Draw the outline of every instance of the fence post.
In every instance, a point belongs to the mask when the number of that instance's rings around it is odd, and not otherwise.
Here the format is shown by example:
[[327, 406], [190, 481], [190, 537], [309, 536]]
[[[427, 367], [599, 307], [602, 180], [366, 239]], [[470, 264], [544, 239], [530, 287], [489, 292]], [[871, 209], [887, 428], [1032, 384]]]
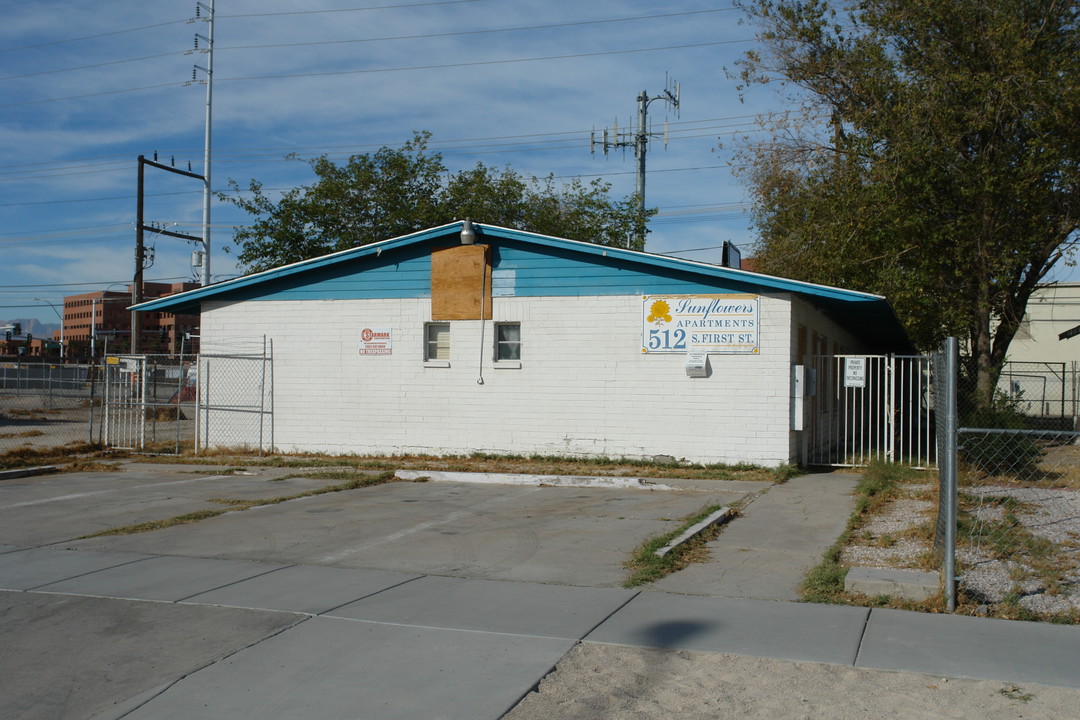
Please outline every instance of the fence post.
[[958, 437], [957, 383], [958, 349], [956, 337], [945, 339], [941, 349], [942, 361], [939, 366], [942, 377], [936, 388], [941, 393], [938, 397], [940, 450], [939, 464], [939, 509], [935, 545], [943, 555], [944, 586], [948, 612], [954, 612], [956, 608], [956, 544], [958, 491], [957, 487]]

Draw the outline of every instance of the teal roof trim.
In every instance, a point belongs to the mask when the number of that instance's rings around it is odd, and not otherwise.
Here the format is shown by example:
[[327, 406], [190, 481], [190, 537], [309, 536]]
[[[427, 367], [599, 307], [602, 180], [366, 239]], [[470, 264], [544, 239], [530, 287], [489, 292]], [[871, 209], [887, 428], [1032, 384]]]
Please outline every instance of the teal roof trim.
[[[760, 293], [764, 292], [791, 293], [800, 296], [875, 345], [893, 352], [909, 352], [913, 350], [889, 303], [881, 296], [738, 270], [717, 265], [542, 235], [536, 233], [473, 223], [478, 242], [490, 241], [495, 248], [494, 269], [509, 268], [532, 247], [559, 260], [561, 273], [573, 274], [571, 266], [585, 257], [594, 259], [588, 264], [606, 266], [607, 274], [582, 273], [580, 294], [685, 293], [714, 291]], [[314, 258], [133, 306], [136, 311], [198, 312], [203, 301], [237, 302], [258, 299], [281, 300], [382, 297], [422, 297], [430, 294], [430, 281], [419, 272], [423, 257], [435, 249], [457, 243], [462, 223], [458, 222]], [[516, 293], [521, 296], [577, 294], [572, 284], [525, 281]], [[395, 280], [382, 271], [392, 266], [406, 267], [410, 270]], [[315, 283], [326, 284], [316, 289], [309, 287]]]

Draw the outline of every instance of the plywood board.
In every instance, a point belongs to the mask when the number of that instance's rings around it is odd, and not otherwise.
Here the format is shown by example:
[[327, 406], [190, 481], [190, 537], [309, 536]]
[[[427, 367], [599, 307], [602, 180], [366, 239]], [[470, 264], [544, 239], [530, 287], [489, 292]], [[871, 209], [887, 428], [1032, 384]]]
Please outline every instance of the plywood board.
[[462, 245], [434, 251], [431, 256], [431, 278], [432, 320], [471, 320], [492, 318], [491, 270], [487, 245]]

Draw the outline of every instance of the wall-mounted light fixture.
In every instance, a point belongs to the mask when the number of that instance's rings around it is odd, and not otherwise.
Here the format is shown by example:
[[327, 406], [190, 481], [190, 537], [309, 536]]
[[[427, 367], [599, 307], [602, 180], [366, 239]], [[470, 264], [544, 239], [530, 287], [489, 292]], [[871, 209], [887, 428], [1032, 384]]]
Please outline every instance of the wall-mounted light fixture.
[[460, 235], [462, 245], [471, 245], [475, 244], [476, 238], [476, 234], [470, 219], [466, 218], [463, 223], [462, 229]]

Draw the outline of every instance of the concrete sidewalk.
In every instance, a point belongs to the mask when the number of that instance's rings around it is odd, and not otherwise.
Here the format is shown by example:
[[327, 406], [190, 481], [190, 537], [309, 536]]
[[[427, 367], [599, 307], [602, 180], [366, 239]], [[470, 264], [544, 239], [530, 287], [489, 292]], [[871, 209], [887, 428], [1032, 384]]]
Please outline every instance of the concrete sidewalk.
[[[499, 718], [515, 705], [578, 642], [724, 653], [971, 678], [1080, 687], [1080, 628], [865, 608], [444, 577], [344, 568], [5, 546], [0, 548], [0, 612], [34, 620], [4, 625], [0, 667], [0, 714], [7, 717], [188, 718]], [[217, 641], [211, 650], [182, 640], [195, 633]], [[131, 632], [122, 654], [110, 650], [116, 632]], [[64, 696], [62, 711], [42, 706], [42, 697]], [[86, 675], [104, 662], [103, 678]], [[168, 626], [169, 639], [158, 639], [159, 626]], [[120, 617], [134, 618], [135, 628], [127, 628]]]
[[795, 601], [799, 599], [798, 588], [807, 571], [820, 561], [824, 553], [843, 531], [855, 507], [854, 490], [860, 476], [848, 473], [829, 473], [800, 476], [770, 487], [742, 509], [741, 516], [730, 522], [716, 539], [708, 543], [709, 560], [695, 563], [650, 585], [648, 589], [679, 593], [776, 600]]

